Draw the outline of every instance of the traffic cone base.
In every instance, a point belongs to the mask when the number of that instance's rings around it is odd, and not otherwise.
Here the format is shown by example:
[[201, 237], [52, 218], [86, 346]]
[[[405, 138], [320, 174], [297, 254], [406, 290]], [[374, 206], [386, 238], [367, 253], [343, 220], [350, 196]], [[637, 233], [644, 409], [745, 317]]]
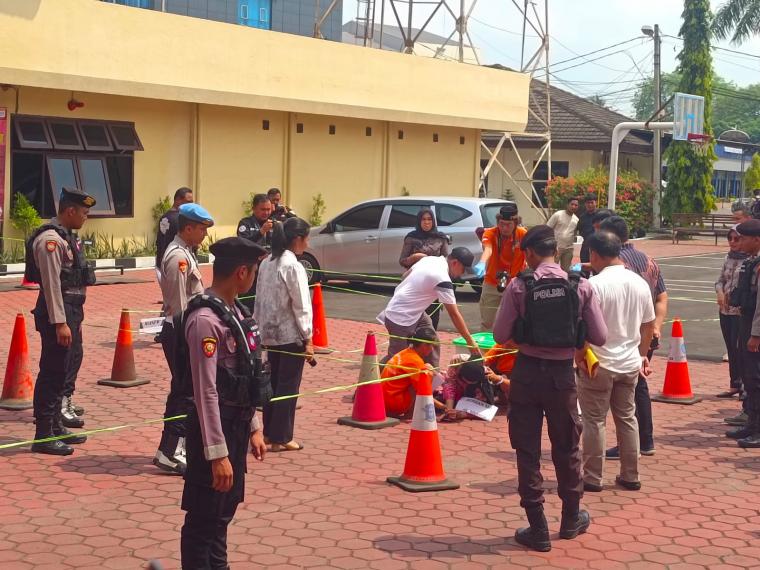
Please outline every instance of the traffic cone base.
[[702, 401], [701, 397], [693, 395], [690, 397], [670, 397], [660, 394], [659, 395], [651, 397], [651, 400], [655, 402], [687, 405], [691, 405]]
[[149, 380], [142, 379], [138, 379], [127, 381], [115, 381], [111, 379], [105, 379], [101, 380], [98, 380], [97, 383], [99, 385], [122, 388], [125, 388], [137, 386], [149, 383]]
[[374, 430], [388, 427], [392, 427], [399, 424], [400, 420], [396, 418], [388, 417], [385, 420], [376, 422], [369, 422], [356, 420], [348, 416], [346, 417], [342, 417], [337, 420], [337, 424], [368, 430]]
[[397, 486], [403, 490], [409, 492], [418, 492], [437, 491], [454, 490], [460, 487], [458, 483], [451, 481], [445, 479], [445, 480], [433, 483], [412, 481], [404, 478], [402, 475], [398, 477], [389, 477], [385, 480], [391, 484]]

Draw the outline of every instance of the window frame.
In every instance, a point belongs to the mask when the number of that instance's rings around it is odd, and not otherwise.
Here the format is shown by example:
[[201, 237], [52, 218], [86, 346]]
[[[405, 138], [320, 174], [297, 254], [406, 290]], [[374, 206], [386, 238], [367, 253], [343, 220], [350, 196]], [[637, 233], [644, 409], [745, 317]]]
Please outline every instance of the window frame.
[[76, 156], [77, 171], [80, 179], [81, 189], [86, 192], [87, 190], [84, 186], [84, 182], [82, 177], [80, 164], [82, 160], [96, 160], [100, 161], [103, 172], [103, 176], [110, 205], [110, 210], [106, 211], [102, 210], [94, 210], [90, 209], [89, 217], [111, 217], [115, 216], [115, 206], [109, 178], [107, 165], [105, 156], [101, 155], [97, 155], [93, 156]]
[[433, 207], [433, 202], [419, 202], [405, 201], [403, 202], [393, 202], [389, 204], [390, 208], [384, 229], [390, 230], [399, 229], [413, 229], [416, 225], [416, 213], [415, 216], [415, 221], [409, 226], [390, 226], [392, 214], [393, 216], [393, 211], [397, 206], [401, 207], [405, 206], [410, 207], [417, 207], [418, 211], [424, 208], [432, 210], [434, 219], [437, 224], [437, 217]]
[[[348, 211], [338, 217], [331, 223], [334, 233], [346, 233], [362, 231], [380, 231], [386, 206], [388, 204], [364, 204]], [[358, 228], [345, 230], [339, 230], [337, 227], [341, 220], [346, 218], [362, 210], [369, 209], [371, 208], [379, 208], [380, 212], [377, 223], [377, 226], [372, 228]]]
[[[442, 202], [437, 202], [435, 205], [435, 215], [437, 227], [451, 227], [473, 216], [473, 212], [461, 206], [455, 204]], [[440, 214], [438, 210], [444, 207], [454, 208], [460, 211], [464, 215], [452, 223], [442, 223]]]
[[[87, 120], [81, 120], [76, 122], [80, 132], [80, 137], [84, 146], [84, 150], [91, 152], [100, 152], [111, 153], [116, 149], [113, 145], [111, 132], [107, 124], [101, 121]], [[109, 146], [91, 145], [88, 143], [87, 138], [84, 133], [83, 127], [89, 127], [98, 127], [102, 128], [109, 142]]]
[[[77, 122], [71, 119], [51, 118], [46, 118], [44, 122], [45, 122], [55, 151], [81, 151], [85, 150], [81, 134], [77, 126]], [[73, 130], [78, 142], [77, 144], [58, 144], [52, 127], [57, 124], [64, 125], [69, 125]]]
[[69, 160], [72, 162], [75, 180], [77, 187], [80, 187], [80, 181], [78, 169], [78, 165], [76, 163], [76, 155], [52, 153], [47, 153], [44, 158], [47, 177], [49, 182], [54, 205], [54, 211], [58, 211], [61, 190], [57, 190], [52, 174], [54, 173], [50, 163], [51, 160], [60, 159]]
[[[135, 127], [134, 123], [129, 122], [111, 121], [105, 121], [107, 128], [112, 140], [115, 149], [121, 151], [143, 151], [144, 149]], [[134, 145], [124, 145], [119, 142], [118, 138], [113, 131], [113, 127], [128, 127], [132, 130], [136, 144]]]
[[[16, 115], [11, 117], [12, 121], [19, 145], [22, 150], [54, 150], [51, 134], [48, 129], [45, 119], [41, 117], [24, 115]], [[22, 136], [21, 125], [24, 122], [37, 122], [42, 126], [46, 140], [46, 142], [42, 143], [38, 141], [28, 141]]]
[[[49, 161], [57, 159], [71, 160], [74, 167], [74, 174], [77, 187], [85, 191], [84, 185], [81, 172], [80, 160], [99, 160], [102, 165], [107, 192], [110, 204], [110, 210], [90, 210], [88, 218], [113, 217], [117, 217], [115, 213], [115, 206], [108, 173], [106, 159], [105, 155], [97, 155], [80, 157], [74, 154], [69, 154], [47, 153], [45, 157], [45, 165], [47, 169], [47, 174], [54, 203], [55, 211], [59, 210], [60, 191], [56, 191]], [[133, 201], [132, 210], [134, 210], [134, 188], [133, 191]]]

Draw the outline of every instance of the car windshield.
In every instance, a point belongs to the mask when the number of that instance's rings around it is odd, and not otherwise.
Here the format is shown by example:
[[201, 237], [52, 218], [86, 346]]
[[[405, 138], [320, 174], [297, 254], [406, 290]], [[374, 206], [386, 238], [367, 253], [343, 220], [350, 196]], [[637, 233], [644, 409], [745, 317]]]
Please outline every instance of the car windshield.
[[487, 204], [481, 207], [482, 214], [484, 227], [492, 227], [496, 226], [496, 215], [498, 214], [501, 207], [504, 206], [504, 203], [494, 203], [490, 204]]

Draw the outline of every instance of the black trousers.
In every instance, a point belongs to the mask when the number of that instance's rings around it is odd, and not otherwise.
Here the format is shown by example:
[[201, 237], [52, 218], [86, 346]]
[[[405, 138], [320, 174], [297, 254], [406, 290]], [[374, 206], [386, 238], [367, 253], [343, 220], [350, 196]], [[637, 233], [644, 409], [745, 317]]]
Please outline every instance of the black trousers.
[[[164, 418], [187, 414], [193, 405], [192, 398], [185, 393], [185, 387], [181, 385], [181, 378], [178, 377], [175, 364], [175, 353], [176, 333], [174, 328], [170, 322], [165, 321], [161, 331], [161, 344], [170, 372], [170, 386], [165, 405]], [[169, 422], [164, 422], [162, 436], [159, 448], [167, 457], [172, 457], [177, 449], [178, 438], [185, 437], [186, 429], [186, 420], [174, 420]]]
[[550, 360], [531, 357], [519, 353], [512, 372], [510, 389], [509, 432], [512, 448], [517, 452], [518, 490], [521, 500], [521, 506], [528, 511], [539, 508], [543, 505], [543, 478], [540, 470], [541, 438], [544, 415], [546, 417], [552, 457], [558, 483], [558, 494], [563, 502], [563, 513], [572, 515], [578, 512], [583, 490], [581, 467], [581, 453], [579, 445], [582, 427], [578, 414], [576, 386], [572, 360]]
[[[36, 438], [48, 437], [61, 427], [61, 408], [62, 398], [73, 393], [77, 375], [81, 366], [83, 355], [81, 326], [84, 316], [84, 297], [72, 299], [64, 298], [64, 307], [67, 324], [71, 330], [72, 340], [70, 347], [64, 347], [58, 344], [55, 325], [51, 324], [44, 303], [39, 301], [33, 312], [35, 321], [35, 327], [41, 337], [41, 350], [39, 370], [34, 389], [33, 405], [36, 422]], [[66, 389], [70, 389], [68, 395]]]
[[[269, 360], [271, 368], [271, 381], [274, 397], [299, 393], [305, 361], [304, 357], [285, 354], [276, 351], [296, 353], [303, 353], [305, 348], [302, 342], [284, 345], [267, 347]], [[289, 399], [268, 404], [263, 409], [264, 436], [272, 443], [285, 444], [293, 440], [295, 418], [297, 398]]]
[[748, 416], [748, 420], [747, 427], [754, 430], [754, 433], [760, 433], [760, 353], [756, 352], [749, 352], [746, 348], [751, 335], [752, 321], [752, 316], [745, 317], [741, 316], [740, 329], [739, 345], [741, 349], [742, 361], [742, 378], [745, 394], [744, 410]]
[[234, 516], [238, 506], [244, 500], [247, 465], [246, 459], [248, 448], [252, 410], [225, 406], [220, 406], [220, 418], [230, 461], [233, 471], [233, 483], [230, 491], [223, 493], [215, 491], [212, 486], [213, 479], [210, 462], [205, 459], [199, 419], [194, 405], [187, 417], [187, 468], [182, 498], [182, 509], [186, 511], [185, 521], [181, 531], [181, 562], [183, 570], [212, 570], [228, 568], [227, 557], [227, 529]]
[[721, 313], [719, 316], [721, 330], [727, 350], [729, 363], [730, 389], [741, 389], [742, 385], [741, 372], [741, 360], [739, 342], [739, 333], [741, 316], [735, 315], [725, 315]]
[[587, 241], [587, 237], [591, 236], [586, 236], [582, 244], [580, 251], [580, 263], [588, 263], [590, 260], [590, 251], [588, 247]]
[[[646, 377], [639, 375], [634, 394], [636, 412], [636, 416], [639, 426], [640, 449], [648, 450], [654, 448], [653, 427], [653, 419], [651, 399], [648, 384]], [[659, 348], [659, 338], [653, 338], [647, 356], [651, 360], [656, 349]]]

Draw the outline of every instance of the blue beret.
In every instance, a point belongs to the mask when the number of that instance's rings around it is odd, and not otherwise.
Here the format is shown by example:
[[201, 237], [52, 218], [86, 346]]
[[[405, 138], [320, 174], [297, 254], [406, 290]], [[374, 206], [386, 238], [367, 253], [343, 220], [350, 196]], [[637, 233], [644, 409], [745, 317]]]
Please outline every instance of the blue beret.
[[194, 222], [201, 223], [209, 227], [214, 226], [214, 221], [208, 211], [198, 204], [194, 203], [189, 203], [179, 206], [179, 214], [184, 217]]

